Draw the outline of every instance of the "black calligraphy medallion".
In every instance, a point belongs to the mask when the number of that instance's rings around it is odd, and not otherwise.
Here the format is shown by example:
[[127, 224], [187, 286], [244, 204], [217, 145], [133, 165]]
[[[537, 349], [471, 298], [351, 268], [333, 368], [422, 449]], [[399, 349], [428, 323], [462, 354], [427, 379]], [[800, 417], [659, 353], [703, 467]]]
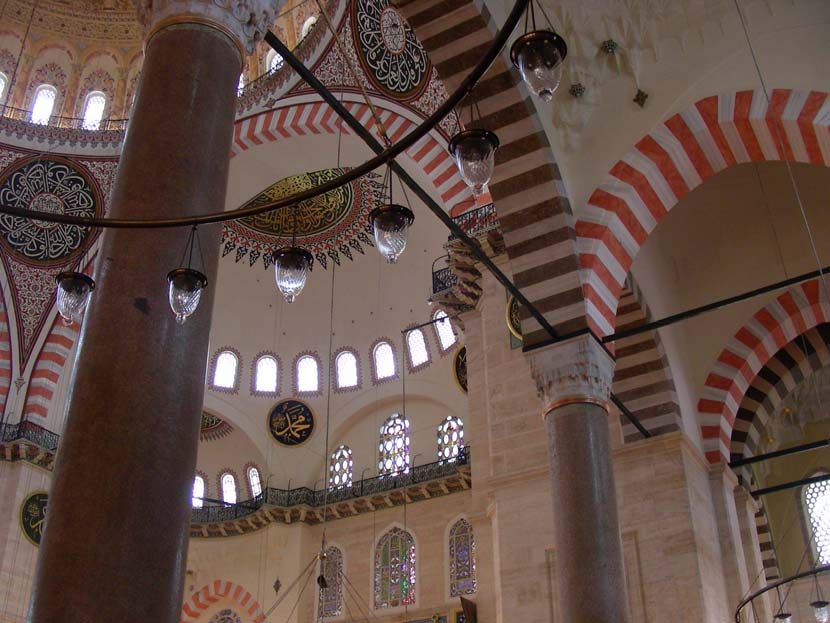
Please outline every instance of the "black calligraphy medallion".
[[466, 346], [461, 346], [456, 352], [454, 358], [453, 367], [455, 378], [460, 388], [466, 393], [468, 392], [467, 377], [466, 350]]
[[314, 418], [311, 409], [304, 403], [295, 399], [288, 399], [280, 402], [271, 410], [268, 420], [270, 433], [278, 443], [287, 446], [297, 446], [302, 444], [310, 438], [314, 429]]
[[28, 540], [33, 544], [37, 546], [40, 544], [46, 515], [48, 495], [44, 490], [32, 493], [26, 497], [21, 505], [20, 512], [20, 522], [22, 531]]
[[511, 295], [508, 300], [506, 308], [506, 321], [508, 329], [515, 339], [521, 342], [522, 340], [522, 329], [520, 311], [520, 305], [513, 295]]

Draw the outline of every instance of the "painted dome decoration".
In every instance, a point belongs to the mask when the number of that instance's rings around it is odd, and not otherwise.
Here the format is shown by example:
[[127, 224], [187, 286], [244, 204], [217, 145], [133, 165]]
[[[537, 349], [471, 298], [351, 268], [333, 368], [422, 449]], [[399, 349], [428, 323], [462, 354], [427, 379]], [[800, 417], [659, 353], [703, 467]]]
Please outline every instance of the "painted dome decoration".
[[[339, 265], [341, 254], [352, 260], [354, 250], [363, 255], [363, 245], [374, 246], [371, 227], [368, 222], [368, 213], [383, 200], [382, 179], [376, 174], [369, 174], [349, 184], [290, 207], [224, 224], [222, 253], [223, 257], [235, 252], [235, 259], [238, 263], [246, 256], [251, 267], [260, 260], [266, 269], [272, 264], [271, 251], [291, 243], [292, 233], [296, 230], [296, 243], [311, 252], [317, 262], [325, 268], [329, 258]], [[347, 168], [333, 168], [290, 176], [275, 183], [246, 203], [244, 207], [268, 205], [283, 197], [318, 186], [344, 173]]]

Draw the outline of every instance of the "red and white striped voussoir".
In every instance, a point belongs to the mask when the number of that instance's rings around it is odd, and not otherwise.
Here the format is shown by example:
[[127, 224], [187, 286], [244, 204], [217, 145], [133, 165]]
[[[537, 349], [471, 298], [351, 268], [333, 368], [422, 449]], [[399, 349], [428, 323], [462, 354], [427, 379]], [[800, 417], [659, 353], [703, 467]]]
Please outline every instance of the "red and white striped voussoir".
[[669, 118], [646, 136], [616, 164], [591, 196], [576, 225], [577, 242], [583, 286], [592, 322], [605, 334], [612, 333], [621, 288], [635, 256], [657, 224], [679, 200], [709, 177], [730, 166], [751, 161], [786, 160], [830, 166], [830, 95], [826, 92], [782, 90], [772, 90], [769, 102], [761, 90], [736, 92], [702, 99], [688, 109]]
[[24, 419], [46, 421], [54, 393], [78, 334], [79, 326], [76, 322], [67, 327], [63, 322], [60, 316], [57, 316], [39, 354], [31, 375], [23, 411]]
[[0, 417], [4, 413], [11, 383], [12, 367], [12, 359], [10, 333], [5, 305], [0, 300]]
[[830, 318], [830, 304], [820, 301], [820, 283], [816, 280], [812, 280], [793, 287], [779, 296], [772, 302], [754, 314], [750, 321], [737, 332], [721, 353], [706, 380], [698, 406], [704, 450], [709, 461], [715, 463], [728, 460], [733, 425], [741, 402], [747, 390], [757, 374], [775, 353], [798, 336]]
[[248, 615], [243, 623], [261, 623], [265, 618], [260, 606], [251, 594], [240, 585], [225, 580], [215, 580], [205, 586], [184, 603], [182, 610], [183, 613], [181, 623], [191, 623], [200, 618], [205, 611], [221, 600], [229, 600], [233, 602]]
[[[231, 157], [262, 144], [295, 137], [316, 134], [333, 134], [338, 133], [341, 121], [332, 108], [323, 102], [305, 102], [274, 109], [240, 120], [235, 124]], [[469, 189], [459, 176], [457, 169], [445, 146], [429, 133], [405, 152], [416, 164], [422, 168], [440, 195], [447, 209], [472, 197]], [[390, 141], [396, 142], [415, 127], [416, 123], [394, 111], [376, 107]], [[344, 101], [344, 105], [361, 124], [380, 138], [372, 112], [366, 104]], [[352, 134], [351, 130], [343, 123], [343, 134]]]

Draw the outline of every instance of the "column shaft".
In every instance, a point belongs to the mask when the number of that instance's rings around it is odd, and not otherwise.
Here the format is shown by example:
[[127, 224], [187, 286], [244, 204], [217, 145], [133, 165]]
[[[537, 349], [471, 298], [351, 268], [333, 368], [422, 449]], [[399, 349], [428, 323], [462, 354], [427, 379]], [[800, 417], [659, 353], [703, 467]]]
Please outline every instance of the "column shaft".
[[550, 454], [550, 462], [554, 511], [555, 559], [559, 611], [565, 623], [626, 623], [628, 616], [623, 558], [610, 447], [607, 413], [602, 407], [588, 403], [575, 403], [556, 408], [546, 415]]
[[[167, 302], [166, 273], [179, 265], [189, 231], [185, 228], [166, 230], [106, 230], [97, 260], [96, 287], [82, 327], [68, 404], [68, 414], [52, 482], [47, 519], [34, 582], [30, 620], [36, 623], [116, 622], [121, 623], [179, 623], [190, 521], [190, 497], [197, 450], [220, 231], [219, 225], [199, 229], [209, 286], [196, 313], [182, 326], [177, 325]], [[162, 29], [148, 40], [138, 94], [122, 152], [109, 213], [113, 217], [136, 218], [185, 216], [224, 209], [239, 62], [239, 50], [228, 36], [209, 26], [183, 23]]]

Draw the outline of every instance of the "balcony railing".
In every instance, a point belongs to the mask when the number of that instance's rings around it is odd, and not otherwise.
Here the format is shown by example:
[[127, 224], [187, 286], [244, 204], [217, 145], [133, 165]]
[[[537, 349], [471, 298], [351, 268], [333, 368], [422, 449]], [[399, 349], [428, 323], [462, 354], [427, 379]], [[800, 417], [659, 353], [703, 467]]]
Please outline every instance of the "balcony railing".
[[123, 132], [126, 128], [128, 119], [105, 119], [100, 121], [97, 128], [87, 127], [83, 118], [68, 117], [55, 115], [51, 116], [46, 124], [39, 124], [31, 122], [31, 111], [4, 105], [0, 107], [0, 116], [5, 118], [37, 125], [67, 129], [82, 130], [92, 132], [99, 132], [108, 131]]
[[456, 285], [457, 281], [457, 276], [453, 273], [449, 267], [446, 267], [433, 271], [432, 276], [432, 294], [434, 295], [450, 289]]
[[0, 424], [0, 442], [5, 443], [20, 441], [27, 441], [41, 448], [54, 452], [57, 448], [59, 439], [59, 435], [34, 423], [26, 421], [12, 424]]
[[[468, 236], [472, 237], [490, 230], [498, 228], [500, 225], [493, 202], [466, 212], [453, 218], [453, 220]], [[451, 235], [450, 240], [454, 239], [455, 235]]]
[[236, 520], [251, 515], [265, 505], [286, 508], [301, 506], [312, 508], [321, 508], [325, 505], [332, 505], [362, 497], [375, 495], [429, 481], [448, 477], [458, 473], [458, 467], [468, 465], [470, 458], [470, 448], [465, 446], [456, 459], [436, 462], [413, 467], [408, 472], [370, 478], [354, 482], [351, 486], [335, 488], [323, 489], [314, 490], [304, 487], [289, 489], [267, 488], [260, 496], [232, 505], [214, 504], [192, 509], [191, 523], [219, 523]]

